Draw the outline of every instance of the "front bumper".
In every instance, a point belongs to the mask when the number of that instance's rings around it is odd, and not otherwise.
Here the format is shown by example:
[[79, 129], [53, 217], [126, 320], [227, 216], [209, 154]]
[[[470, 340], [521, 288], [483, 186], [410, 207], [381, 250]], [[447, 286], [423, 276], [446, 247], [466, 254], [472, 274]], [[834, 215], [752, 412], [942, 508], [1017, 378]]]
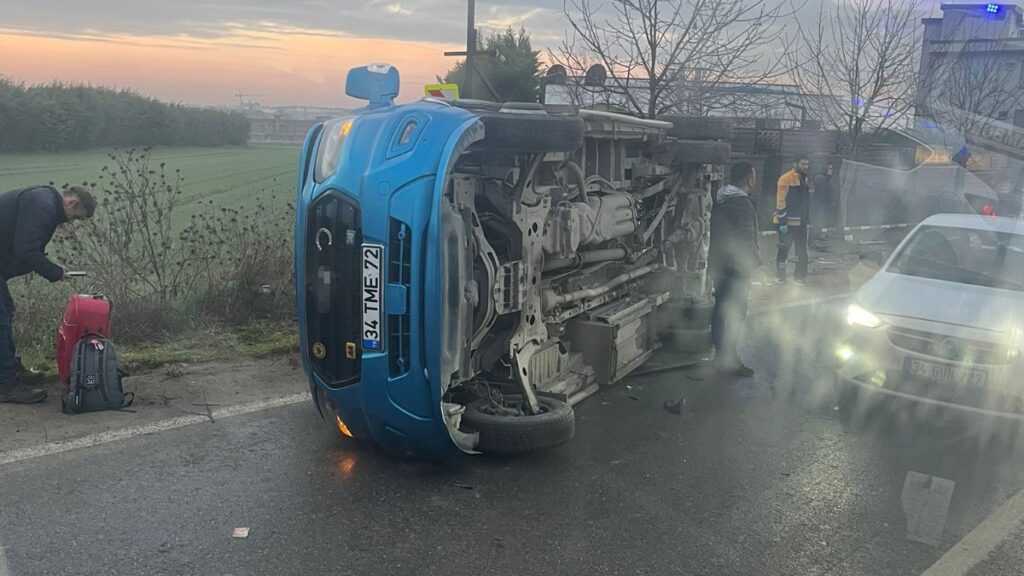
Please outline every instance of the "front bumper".
[[323, 418], [334, 417], [324, 402], [330, 402], [355, 439], [373, 441], [386, 451], [398, 455], [419, 457], [433, 460], [450, 458], [461, 453], [446, 430], [443, 422], [434, 418], [421, 418], [404, 411], [379, 392], [375, 392], [371, 382], [361, 382], [338, 389], [329, 388], [314, 374], [306, 373], [310, 380], [314, 401]]
[[972, 364], [970, 369], [983, 371], [987, 378], [984, 386], [973, 386], [911, 376], [908, 372], [908, 360], [913, 359], [929, 363], [965, 367], [962, 363], [947, 361], [935, 356], [912, 351], [896, 346], [887, 332], [888, 326], [873, 329], [855, 327], [839, 347], [835, 378], [838, 386], [858, 393], [861, 404], [886, 400], [906, 405], [919, 417], [930, 417], [936, 412], [954, 411], [1000, 419], [1024, 419], [1024, 381], [1014, 376], [1022, 368], [1019, 360], [997, 364]]

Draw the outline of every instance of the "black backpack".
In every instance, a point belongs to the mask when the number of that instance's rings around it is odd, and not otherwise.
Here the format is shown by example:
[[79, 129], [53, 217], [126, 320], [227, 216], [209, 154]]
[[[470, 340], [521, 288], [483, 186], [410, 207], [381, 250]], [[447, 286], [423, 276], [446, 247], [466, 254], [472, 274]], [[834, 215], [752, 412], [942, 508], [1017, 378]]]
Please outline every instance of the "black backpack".
[[69, 414], [106, 410], [117, 410], [131, 406], [135, 394], [123, 392], [122, 379], [125, 375], [120, 368], [115, 347], [112, 342], [98, 335], [86, 335], [74, 346], [70, 382], [66, 393], [62, 398], [62, 409]]

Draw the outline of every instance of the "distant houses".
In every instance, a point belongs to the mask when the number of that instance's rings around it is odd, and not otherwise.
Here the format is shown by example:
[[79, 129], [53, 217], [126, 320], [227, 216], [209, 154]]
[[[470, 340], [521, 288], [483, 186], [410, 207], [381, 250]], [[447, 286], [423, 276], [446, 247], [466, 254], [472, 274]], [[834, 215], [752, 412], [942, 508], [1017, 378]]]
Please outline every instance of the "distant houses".
[[320, 122], [346, 114], [349, 110], [337, 108], [289, 106], [270, 108], [252, 104], [235, 108], [251, 122], [249, 144], [261, 143], [288, 144], [301, 144], [310, 128]]

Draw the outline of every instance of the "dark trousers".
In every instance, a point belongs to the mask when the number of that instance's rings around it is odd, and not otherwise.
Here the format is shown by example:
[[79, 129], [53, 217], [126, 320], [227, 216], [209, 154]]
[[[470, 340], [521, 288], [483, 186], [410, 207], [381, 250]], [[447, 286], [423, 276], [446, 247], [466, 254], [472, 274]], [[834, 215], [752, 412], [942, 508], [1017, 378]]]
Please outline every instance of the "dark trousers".
[[806, 226], [790, 226], [785, 234], [779, 234], [777, 261], [777, 278], [786, 279], [786, 267], [788, 260], [791, 246], [795, 244], [797, 261], [796, 266], [795, 278], [799, 280], [806, 279], [808, 272], [808, 231]]
[[719, 365], [732, 366], [739, 364], [740, 360], [737, 349], [739, 339], [747, 316], [749, 295], [751, 283], [749, 278], [744, 276], [722, 276], [714, 279], [715, 301], [712, 322], [712, 335], [716, 350], [716, 361]]
[[0, 277], [0, 385], [12, 382], [16, 372], [16, 352], [12, 325], [15, 306], [6, 281]]

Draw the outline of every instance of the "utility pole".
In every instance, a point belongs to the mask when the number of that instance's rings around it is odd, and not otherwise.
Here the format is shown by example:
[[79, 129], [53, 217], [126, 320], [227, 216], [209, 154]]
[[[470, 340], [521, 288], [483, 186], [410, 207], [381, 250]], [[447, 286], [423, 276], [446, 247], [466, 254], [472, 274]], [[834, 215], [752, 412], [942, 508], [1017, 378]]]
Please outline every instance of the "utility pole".
[[[475, 93], [473, 89], [474, 77], [477, 73], [474, 60], [477, 55], [495, 57], [497, 52], [493, 50], [477, 50], [477, 31], [475, 27], [475, 0], [468, 0], [467, 23], [467, 43], [465, 51], [445, 51], [444, 56], [465, 56], [465, 86], [460, 87], [460, 97], [467, 98], [472, 98]], [[482, 80], [489, 84], [486, 79], [481, 76]], [[493, 90], [488, 84], [488, 87], [493, 94]]]
[[465, 66], [466, 71], [467, 97], [468, 99], [473, 92], [472, 87], [474, 80], [474, 57], [477, 46], [477, 32], [475, 28], [475, 0], [468, 0], [467, 21], [467, 42]]

